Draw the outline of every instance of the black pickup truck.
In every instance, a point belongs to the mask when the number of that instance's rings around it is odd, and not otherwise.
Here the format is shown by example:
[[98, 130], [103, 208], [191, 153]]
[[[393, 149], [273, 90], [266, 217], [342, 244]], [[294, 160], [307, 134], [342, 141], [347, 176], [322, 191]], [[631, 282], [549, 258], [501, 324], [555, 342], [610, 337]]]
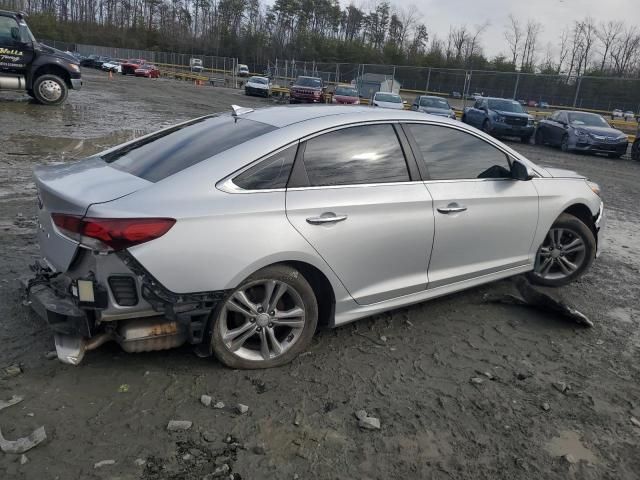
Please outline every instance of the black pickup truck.
[[80, 89], [82, 85], [79, 61], [71, 55], [39, 43], [31, 33], [25, 21], [25, 14], [0, 10], [0, 90], [24, 90], [41, 104], [50, 105], [59, 105], [66, 100], [69, 88]]

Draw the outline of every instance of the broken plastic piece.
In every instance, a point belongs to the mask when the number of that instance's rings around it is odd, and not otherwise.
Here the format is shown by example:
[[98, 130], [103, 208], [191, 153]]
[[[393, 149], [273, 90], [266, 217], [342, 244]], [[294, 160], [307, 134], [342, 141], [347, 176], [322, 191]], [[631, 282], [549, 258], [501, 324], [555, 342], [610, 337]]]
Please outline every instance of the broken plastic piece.
[[5, 440], [0, 430], [0, 448], [4, 453], [17, 454], [21, 454], [27, 452], [41, 443], [47, 438], [44, 426], [37, 429], [28, 436], [20, 438], [14, 441]]
[[24, 398], [25, 397], [14, 395], [12, 398], [7, 401], [4, 401], [0, 400], [0, 410], [2, 410], [6, 408], [17, 404], [21, 402]]

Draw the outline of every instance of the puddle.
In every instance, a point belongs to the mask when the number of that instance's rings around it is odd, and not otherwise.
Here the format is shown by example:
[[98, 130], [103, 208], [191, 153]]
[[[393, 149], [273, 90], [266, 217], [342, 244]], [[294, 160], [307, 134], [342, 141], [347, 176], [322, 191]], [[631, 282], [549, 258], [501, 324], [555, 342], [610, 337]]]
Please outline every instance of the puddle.
[[566, 430], [560, 432], [560, 435], [551, 439], [545, 447], [545, 450], [554, 457], [561, 457], [570, 453], [577, 461], [583, 460], [596, 465], [599, 461], [597, 456], [583, 445], [577, 432]]
[[53, 137], [38, 135], [16, 135], [12, 138], [16, 145], [13, 149], [9, 146], [5, 154], [10, 157], [19, 158], [23, 156], [39, 156], [42, 160], [63, 161], [83, 158], [111, 147], [144, 135], [149, 131], [138, 129], [126, 129], [112, 132], [104, 136], [88, 138]]

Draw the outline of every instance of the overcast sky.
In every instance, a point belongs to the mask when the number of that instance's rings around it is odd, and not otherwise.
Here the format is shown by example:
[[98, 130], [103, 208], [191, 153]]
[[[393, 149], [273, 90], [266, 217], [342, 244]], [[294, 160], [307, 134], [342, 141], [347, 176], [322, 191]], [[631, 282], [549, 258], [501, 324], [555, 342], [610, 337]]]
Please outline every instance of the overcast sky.
[[[402, 8], [414, 6], [419, 10], [431, 36], [435, 34], [442, 39], [446, 39], [450, 25], [466, 24], [470, 27], [489, 21], [490, 25], [482, 37], [486, 55], [493, 56], [499, 53], [507, 53], [508, 48], [504, 39], [504, 30], [508, 20], [508, 16], [511, 12], [525, 24], [528, 18], [532, 18], [542, 23], [544, 28], [540, 36], [539, 55], [543, 53], [548, 42], [557, 43], [557, 39], [564, 26], [570, 24], [575, 20], [590, 16], [597, 21], [624, 20], [627, 25], [640, 25], [640, 0], [391, 0], [392, 4]], [[350, 2], [341, 0], [342, 5]], [[367, 1], [359, 4], [368, 5]], [[358, 0], [353, 3], [359, 5]]]

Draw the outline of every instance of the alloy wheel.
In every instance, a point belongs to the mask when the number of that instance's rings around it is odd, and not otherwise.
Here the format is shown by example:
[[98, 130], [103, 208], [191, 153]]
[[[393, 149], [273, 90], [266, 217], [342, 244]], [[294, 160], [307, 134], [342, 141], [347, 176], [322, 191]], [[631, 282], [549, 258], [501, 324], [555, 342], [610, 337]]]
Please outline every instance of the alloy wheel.
[[302, 297], [293, 286], [278, 280], [261, 280], [247, 284], [235, 291], [223, 306], [217, 323], [224, 346], [232, 354], [245, 360], [260, 361], [272, 360], [284, 354], [299, 340], [305, 325], [305, 310]]
[[542, 278], [549, 280], [556, 280], [568, 277], [580, 269], [586, 259], [586, 248], [585, 243], [581, 236], [569, 229], [565, 228], [552, 228], [548, 233], [543, 244], [538, 251], [535, 264], [535, 273]]

